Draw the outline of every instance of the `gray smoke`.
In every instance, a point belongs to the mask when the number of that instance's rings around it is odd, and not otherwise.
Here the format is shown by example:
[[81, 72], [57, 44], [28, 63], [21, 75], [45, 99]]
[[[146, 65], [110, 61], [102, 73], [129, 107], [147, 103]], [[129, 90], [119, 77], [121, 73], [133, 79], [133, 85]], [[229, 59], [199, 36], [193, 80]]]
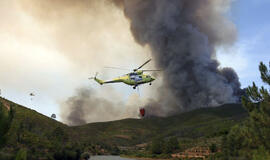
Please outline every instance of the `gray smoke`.
[[86, 90], [80, 89], [77, 94], [79, 94], [78, 95], [68, 98], [69, 99], [65, 102], [65, 106], [70, 106], [69, 110], [69, 114], [67, 115], [66, 120], [68, 121], [69, 125], [79, 125], [86, 124], [85, 116], [84, 111], [84, 107], [87, 103], [86, 99], [90, 97], [90, 91]]
[[147, 45], [151, 48], [157, 67], [163, 69], [164, 79], [163, 86], [159, 89], [160, 93], [157, 101], [152, 101], [146, 106], [152, 114], [161, 116], [175, 113], [178, 111], [188, 110], [201, 107], [217, 106], [226, 103], [230, 103], [238, 101], [239, 97], [240, 85], [237, 74], [230, 68], [220, 68], [218, 62], [215, 58], [215, 47], [220, 46], [227, 46], [233, 43], [236, 38], [236, 30], [234, 25], [225, 18], [226, 8], [230, 7], [230, 0], [164, 0], [125, 0], [120, 4], [124, 10], [125, 16], [130, 20], [131, 30], [136, 41], [143, 46]]
[[[63, 121], [69, 125], [75, 126], [93, 122], [110, 121], [118, 119], [122, 119], [132, 117], [136, 117], [138, 114], [138, 107], [135, 105], [136, 101], [138, 105], [137, 96], [131, 96], [128, 102], [124, 102], [118, 99], [116, 93], [112, 88], [105, 93], [103, 93], [104, 97], [101, 97], [94, 89], [87, 87], [82, 87], [77, 89], [74, 95], [69, 98], [63, 103], [61, 108], [63, 111], [62, 115]], [[106, 98], [105, 94], [110, 94], [111, 99]]]
[[[99, 121], [103, 121], [104, 119], [108, 120], [112, 120], [119, 116], [121, 113], [119, 109], [117, 110], [114, 103], [106, 99], [99, 97], [95, 96], [95, 92], [91, 89], [87, 89], [86, 87], [82, 87], [82, 88], [77, 89], [76, 94], [68, 99], [63, 106], [67, 108], [68, 109], [68, 113], [65, 117], [65, 121], [70, 125], [80, 125], [85, 124], [88, 122]], [[120, 107], [123, 104], [119, 104]]]

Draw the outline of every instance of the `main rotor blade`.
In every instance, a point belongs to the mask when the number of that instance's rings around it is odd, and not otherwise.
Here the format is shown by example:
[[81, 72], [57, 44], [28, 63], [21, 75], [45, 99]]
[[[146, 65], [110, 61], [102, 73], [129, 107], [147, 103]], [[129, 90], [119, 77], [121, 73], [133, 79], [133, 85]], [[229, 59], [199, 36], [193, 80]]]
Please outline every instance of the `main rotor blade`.
[[126, 70], [130, 71], [131, 69], [122, 68], [118, 67], [103, 67], [106, 68], [113, 69], [122, 70]]
[[151, 59], [150, 59], [147, 61], [146, 62], [136, 69], [134, 70], [138, 70], [151, 61]]
[[146, 72], [150, 71], [148, 72], [153, 71], [163, 71], [161, 70], [142, 70], [142, 71]]

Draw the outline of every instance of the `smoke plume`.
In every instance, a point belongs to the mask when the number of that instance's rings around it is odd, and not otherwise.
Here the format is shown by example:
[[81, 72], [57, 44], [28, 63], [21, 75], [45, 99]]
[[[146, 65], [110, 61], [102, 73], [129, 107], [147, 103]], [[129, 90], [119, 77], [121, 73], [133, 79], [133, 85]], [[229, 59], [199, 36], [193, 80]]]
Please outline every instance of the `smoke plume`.
[[[112, 119], [112, 117], [116, 117], [118, 113], [115, 109], [114, 103], [111, 102], [103, 98], [97, 97], [95, 95], [94, 91], [90, 89], [83, 88], [79, 88], [81, 89], [78, 89], [76, 95], [72, 97], [71, 97], [65, 102], [64, 106], [68, 107], [69, 111], [69, 113], [66, 118], [67, 123], [69, 123], [69, 125], [81, 125], [87, 123], [86, 119], [91, 121], [93, 119], [96, 121], [102, 120], [104, 118], [108, 119]], [[87, 116], [92, 116], [88, 118], [87, 117]]]
[[[132, 95], [126, 102], [120, 101], [114, 101], [119, 99], [116, 92], [112, 88], [106, 93], [102, 93], [104, 97], [99, 96], [99, 94], [92, 89], [88, 87], [82, 87], [77, 89], [75, 95], [67, 99], [62, 105], [62, 109], [69, 112], [64, 113], [64, 122], [70, 125], [80, 125], [85, 124], [90, 122], [109, 121], [114, 120], [117, 118], [121, 119], [125, 118], [134, 117], [138, 116], [137, 108], [133, 106], [135, 103], [139, 104], [137, 95]], [[106, 94], [110, 95], [111, 99], [105, 98]]]
[[164, 79], [163, 86], [159, 89], [160, 93], [157, 100], [146, 105], [155, 115], [157, 112], [162, 115], [172, 114], [178, 111], [188, 110], [201, 107], [217, 106], [226, 103], [236, 102], [239, 98], [240, 84], [237, 76], [233, 69], [229, 68], [220, 68], [217, 60], [215, 60], [215, 48], [218, 46], [227, 46], [233, 43], [236, 38], [236, 31], [235, 27], [225, 16], [226, 11], [229, 9], [231, 0], [219, 0], [215, 1], [211, 0], [170, 0], [166, 1], [162, 0], [127, 0], [121, 2], [125, 15], [130, 21], [130, 28], [136, 41], [143, 46], [147, 45], [151, 48], [152, 54], [158, 67], [163, 69]]
[[145, 107], [148, 115], [163, 116], [174, 114], [178, 112], [189, 110], [202, 107], [211, 107], [220, 105], [226, 103], [232, 103], [239, 101], [240, 85], [237, 74], [230, 68], [220, 68], [218, 62], [215, 58], [215, 48], [218, 46], [227, 46], [232, 44], [236, 39], [236, 29], [233, 23], [226, 19], [225, 14], [230, 6], [231, 0], [220, 0], [216, 1], [208, 0], [203, 1], [199, 0], [171, 0], [167, 1], [161, 0], [142, 0], [122, 1], [118, 0], [113, 2], [123, 10], [125, 15], [130, 21], [130, 28], [134, 38], [138, 44], [150, 47], [157, 67], [163, 69], [163, 84], [158, 90], [158, 96], [154, 99], [149, 100]]

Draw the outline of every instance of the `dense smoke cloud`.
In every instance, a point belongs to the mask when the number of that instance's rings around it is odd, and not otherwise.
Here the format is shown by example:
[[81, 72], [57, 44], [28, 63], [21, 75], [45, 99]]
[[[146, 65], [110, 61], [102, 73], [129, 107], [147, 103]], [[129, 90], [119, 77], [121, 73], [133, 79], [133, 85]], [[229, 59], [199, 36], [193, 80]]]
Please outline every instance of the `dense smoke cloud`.
[[[140, 104], [138, 97], [136, 95], [132, 95], [126, 102], [120, 101], [116, 101], [120, 99], [119, 98], [116, 93], [112, 88], [106, 93], [102, 93], [104, 97], [101, 96], [96, 92], [92, 89], [88, 87], [82, 87], [77, 89], [75, 95], [67, 99], [62, 105], [62, 109], [66, 109], [64, 110], [68, 113], [64, 113], [64, 122], [70, 125], [80, 125], [91, 122], [107, 121], [126, 118], [133, 117], [137, 117], [138, 115], [137, 109], [135, 103]], [[112, 98], [110, 99], [106, 98], [106, 94]]]
[[[76, 95], [72, 97], [69, 98], [63, 105], [69, 109], [69, 113], [66, 118], [67, 123], [69, 123], [69, 125], [81, 125], [87, 123], [86, 118], [87, 120], [87, 116], [91, 116], [90, 119], [94, 119], [96, 121], [102, 120], [105, 116], [107, 120], [108, 119], [113, 119], [113, 118], [118, 116], [119, 112], [115, 110], [115, 108], [114, 103], [107, 100], [103, 98], [97, 97], [95, 95], [94, 91], [90, 89], [83, 88], [79, 88], [81, 89], [78, 89]], [[119, 104], [119, 106], [123, 106], [123, 104]]]
[[[124, 9], [125, 16], [130, 20], [131, 28], [134, 37], [139, 44], [144, 45], [149, 45], [156, 62], [157, 66], [164, 70], [164, 83], [160, 90], [160, 96], [154, 103], [150, 103], [146, 106], [153, 109], [150, 111], [157, 110], [161, 110], [164, 115], [183, 110], [188, 110], [200, 107], [204, 107], [215, 106], [227, 103], [237, 102], [239, 98], [240, 84], [237, 75], [232, 69], [228, 68], [223, 69], [219, 67], [219, 63], [215, 59], [215, 47], [220, 46], [224, 46], [232, 44], [236, 38], [236, 30], [234, 25], [225, 18], [225, 14], [230, 5], [231, 0], [219, 0], [215, 1], [211, 0], [170, 0], [166, 1], [162, 0], [135, 0], [129, 1], [122, 1]], [[170, 102], [164, 104], [164, 99], [170, 99]], [[171, 92], [170, 97], [166, 97], [167, 93], [165, 91]], [[170, 109], [173, 108], [178, 110]]]

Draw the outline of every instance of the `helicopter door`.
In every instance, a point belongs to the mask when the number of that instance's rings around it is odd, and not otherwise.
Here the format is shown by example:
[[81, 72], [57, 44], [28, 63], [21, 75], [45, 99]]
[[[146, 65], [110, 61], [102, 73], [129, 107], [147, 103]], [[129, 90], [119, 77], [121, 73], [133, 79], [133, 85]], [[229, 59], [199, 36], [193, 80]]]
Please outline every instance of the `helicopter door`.
[[130, 75], [130, 79], [134, 81], [136, 81], [136, 75]]
[[135, 81], [138, 82], [142, 81], [142, 76], [138, 76], [138, 74], [135, 78]]

